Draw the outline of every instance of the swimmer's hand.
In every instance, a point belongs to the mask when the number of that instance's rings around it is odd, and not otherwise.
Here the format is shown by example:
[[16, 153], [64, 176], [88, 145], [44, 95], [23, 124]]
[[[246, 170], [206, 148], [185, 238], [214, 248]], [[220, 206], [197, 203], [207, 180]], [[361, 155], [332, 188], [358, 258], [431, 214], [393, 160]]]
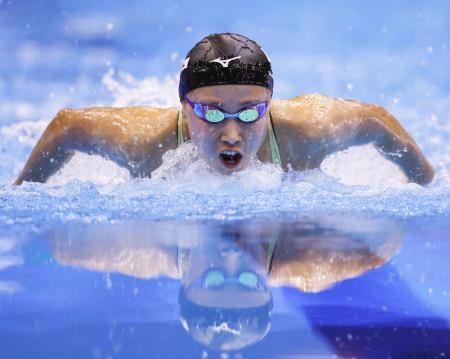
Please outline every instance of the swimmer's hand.
[[397, 119], [381, 106], [368, 104], [356, 101], [329, 97], [318, 94], [310, 94], [286, 100], [273, 101], [271, 105], [273, 117], [277, 120], [276, 133], [279, 140], [281, 152], [286, 154], [286, 162], [291, 164], [294, 169], [318, 168], [325, 157], [335, 152], [344, 150], [352, 146], [373, 143], [383, 156], [400, 166], [410, 181], [423, 185], [431, 182], [434, 176], [434, 169], [419, 148], [413, 139], [400, 124]]

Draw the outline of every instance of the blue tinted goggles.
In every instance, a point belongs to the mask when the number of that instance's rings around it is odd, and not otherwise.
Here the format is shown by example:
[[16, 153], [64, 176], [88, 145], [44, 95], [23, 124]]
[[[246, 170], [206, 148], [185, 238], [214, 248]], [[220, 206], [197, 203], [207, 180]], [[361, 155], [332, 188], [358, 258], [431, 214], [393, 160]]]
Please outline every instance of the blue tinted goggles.
[[196, 116], [210, 123], [218, 123], [229, 117], [234, 117], [245, 123], [249, 123], [254, 122], [258, 120], [263, 117], [267, 109], [268, 105], [268, 101], [256, 104], [249, 106], [242, 110], [236, 113], [231, 114], [224, 112], [218, 108], [214, 106], [197, 103], [192, 101], [185, 95], [185, 99], [191, 107]]
[[237, 284], [246, 289], [261, 290], [265, 288], [264, 284], [261, 279], [256, 273], [249, 271], [244, 271], [238, 274], [237, 277], [227, 277], [221, 270], [217, 269], [213, 269], [206, 272], [203, 276], [198, 284], [205, 289], [218, 289], [222, 287], [226, 283], [233, 283]]

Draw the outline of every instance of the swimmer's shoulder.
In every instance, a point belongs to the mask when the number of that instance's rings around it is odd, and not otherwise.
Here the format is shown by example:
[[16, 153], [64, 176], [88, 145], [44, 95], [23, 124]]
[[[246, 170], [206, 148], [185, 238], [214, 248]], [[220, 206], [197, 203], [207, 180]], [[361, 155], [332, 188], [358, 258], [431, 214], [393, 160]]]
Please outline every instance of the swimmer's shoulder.
[[146, 136], [151, 136], [162, 137], [172, 135], [176, 137], [177, 122], [178, 116], [178, 108], [174, 107], [170, 108], [163, 108], [148, 106], [132, 106], [118, 109], [117, 113], [120, 117], [129, 122], [135, 132], [140, 133]]
[[95, 131], [103, 129], [109, 129], [112, 133], [123, 134], [127, 133], [136, 137], [144, 137], [147, 141], [152, 139], [159, 140], [163, 137], [172, 136], [176, 137], [176, 128], [177, 124], [178, 108], [174, 107], [170, 108], [163, 108], [148, 106], [110, 107], [104, 107], [91, 107], [76, 109], [63, 109], [59, 111], [56, 119], [60, 119], [65, 123], [71, 120], [75, 125], [78, 123], [91, 131]]
[[339, 116], [354, 107], [361, 106], [361, 103], [357, 101], [332, 97], [316, 93], [310, 93], [288, 99], [276, 100], [272, 100], [270, 105], [273, 124], [276, 131], [281, 132], [286, 136], [292, 135], [305, 137], [309, 138], [320, 137], [324, 127], [337, 120]]

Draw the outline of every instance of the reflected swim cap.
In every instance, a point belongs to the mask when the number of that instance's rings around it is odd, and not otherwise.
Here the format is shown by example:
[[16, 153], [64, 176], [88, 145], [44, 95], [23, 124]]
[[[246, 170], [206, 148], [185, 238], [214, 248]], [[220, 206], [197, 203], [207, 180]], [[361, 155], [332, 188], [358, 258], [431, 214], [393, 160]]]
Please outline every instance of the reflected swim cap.
[[273, 80], [270, 60], [258, 44], [244, 36], [233, 33], [221, 33], [208, 35], [195, 45], [188, 53], [182, 65], [180, 74], [179, 91], [180, 100], [183, 100], [185, 94], [194, 89], [206, 86], [229, 84], [248, 84], [262, 86], [268, 88], [273, 92]]

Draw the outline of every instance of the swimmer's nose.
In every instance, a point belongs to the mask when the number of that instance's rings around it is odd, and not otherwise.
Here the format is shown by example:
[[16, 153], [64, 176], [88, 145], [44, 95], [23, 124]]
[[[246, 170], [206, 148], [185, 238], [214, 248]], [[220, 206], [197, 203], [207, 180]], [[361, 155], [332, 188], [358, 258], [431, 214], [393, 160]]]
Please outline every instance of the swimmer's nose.
[[241, 266], [241, 253], [238, 251], [229, 251], [225, 253], [222, 253], [222, 255], [224, 262], [223, 264], [225, 268], [230, 275], [235, 275], [238, 271]]
[[225, 124], [222, 130], [221, 140], [223, 144], [230, 146], [236, 146], [241, 144], [243, 140], [241, 129], [240, 125], [239, 125], [235, 119], [228, 119]]

